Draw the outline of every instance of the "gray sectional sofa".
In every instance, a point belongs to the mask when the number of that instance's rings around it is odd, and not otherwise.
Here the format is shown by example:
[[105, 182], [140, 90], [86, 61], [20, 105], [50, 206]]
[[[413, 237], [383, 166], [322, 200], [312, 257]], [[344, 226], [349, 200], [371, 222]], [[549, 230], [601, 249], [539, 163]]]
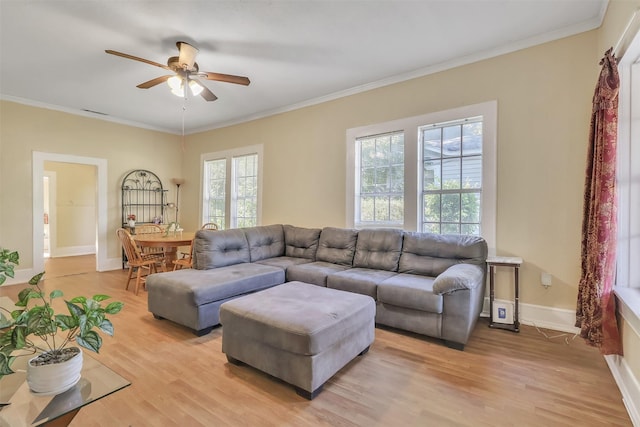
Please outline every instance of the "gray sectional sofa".
[[481, 311], [485, 292], [487, 245], [482, 237], [408, 232], [395, 229], [346, 229], [330, 227], [314, 229], [277, 224], [273, 225], [218, 231], [198, 231], [194, 242], [193, 269], [153, 274], [147, 278], [148, 309], [157, 318], [165, 318], [195, 330], [198, 335], [205, 334], [220, 323], [219, 314], [220, 305], [229, 300], [287, 282], [298, 281], [371, 296], [376, 302], [376, 323], [442, 339], [448, 346], [462, 350], [467, 342]]

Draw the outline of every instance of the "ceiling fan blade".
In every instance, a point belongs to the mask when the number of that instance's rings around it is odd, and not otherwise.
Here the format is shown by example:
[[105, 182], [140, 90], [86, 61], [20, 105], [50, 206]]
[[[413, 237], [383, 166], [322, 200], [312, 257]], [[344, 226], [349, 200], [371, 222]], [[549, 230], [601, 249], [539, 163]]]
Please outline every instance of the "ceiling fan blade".
[[167, 70], [172, 71], [168, 66], [152, 61], [120, 52], [112, 50], [105, 50], [106, 53], [137, 61], [149, 64], [150, 65], [156, 66]]
[[198, 75], [210, 80], [225, 82], [243, 85], [248, 86], [250, 82], [249, 78], [241, 76], [231, 75], [218, 73], [206, 72], [198, 73]]
[[198, 82], [203, 88], [202, 92], [200, 94], [205, 100], [210, 102], [215, 100], [218, 99], [216, 95], [212, 93], [209, 89], [200, 82]]
[[166, 75], [164, 76], [158, 77], [143, 83], [137, 85], [137, 87], [143, 89], [147, 89], [157, 85], [161, 83], [165, 82], [170, 78], [174, 76], [172, 75]]

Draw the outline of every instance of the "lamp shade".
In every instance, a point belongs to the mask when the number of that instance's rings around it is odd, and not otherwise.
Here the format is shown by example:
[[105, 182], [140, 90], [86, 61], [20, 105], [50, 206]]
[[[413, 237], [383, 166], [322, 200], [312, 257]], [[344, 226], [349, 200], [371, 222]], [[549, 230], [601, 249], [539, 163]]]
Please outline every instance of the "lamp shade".
[[167, 83], [171, 89], [181, 89], [183, 86], [183, 82], [182, 78], [177, 75], [175, 75], [167, 79]]

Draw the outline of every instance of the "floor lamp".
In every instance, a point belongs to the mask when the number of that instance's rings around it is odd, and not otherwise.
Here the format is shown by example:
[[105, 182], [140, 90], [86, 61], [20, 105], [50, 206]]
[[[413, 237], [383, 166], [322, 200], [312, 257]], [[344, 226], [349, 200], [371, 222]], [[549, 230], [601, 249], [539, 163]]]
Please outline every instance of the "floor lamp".
[[176, 200], [175, 207], [176, 211], [175, 220], [178, 225], [179, 223], [179, 198], [180, 186], [186, 181], [182, 178], [172, 178], [172, 183], [176, 185], [177, 189], [176, 196]]

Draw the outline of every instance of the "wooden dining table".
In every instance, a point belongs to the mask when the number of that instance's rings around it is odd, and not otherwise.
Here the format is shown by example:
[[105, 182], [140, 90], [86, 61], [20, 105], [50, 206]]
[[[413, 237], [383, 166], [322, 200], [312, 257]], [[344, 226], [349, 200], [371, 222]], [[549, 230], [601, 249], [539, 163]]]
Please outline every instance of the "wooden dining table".
[[139, 247], [163, 248], [168, 264], [171, 265], [176, 258], [177, 248], [183, 246], [189, 246], [195, 236], [195, 232], [187, 232], [183, 231], [171, 232], [165, 233], [149, 233], [132, 235], [133, 239]]

